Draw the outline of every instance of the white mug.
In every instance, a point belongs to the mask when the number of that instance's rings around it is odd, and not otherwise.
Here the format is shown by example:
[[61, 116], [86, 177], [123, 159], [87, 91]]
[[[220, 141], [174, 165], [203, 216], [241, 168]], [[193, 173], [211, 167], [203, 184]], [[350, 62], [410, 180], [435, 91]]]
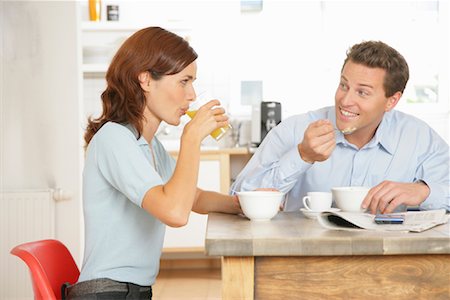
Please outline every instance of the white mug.
[[363, 212], [364, 210], [361, 206], [364, 199], [370, 189], [369, 187], [357, 186], [351, 186], [349, 187], [334, 187], [330, 190], [332, 190], [333, 197], [336, 203], [336, 206], [343, 211], [356, 212]]
[[332, 204], [332, 194], [328, 192], [309, 192], [308, 191], [307, 196], [303, 197], [303, 204], [306, 209], [312, 211], [324, 211], [330, 209]]

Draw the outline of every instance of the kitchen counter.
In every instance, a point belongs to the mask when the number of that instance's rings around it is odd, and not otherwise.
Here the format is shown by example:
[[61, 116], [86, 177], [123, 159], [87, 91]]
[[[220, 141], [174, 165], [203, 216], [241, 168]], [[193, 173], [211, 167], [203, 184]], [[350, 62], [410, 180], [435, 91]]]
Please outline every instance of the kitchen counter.
[[299, 212], [280, 212], [273, 220], [260, 222], [250, 221], [242, 216], [213, 213], [209, 215], [206, 237], [206, 251], [207, 255], [222, 256], [223, 299], [299, 299], [300, 295], [305, 299], [320, 299], [343, 298], [358, 299], [390, 296], [394, 296], [398, 299], [450, 299], [450, 224], [445, 224], [420, 233], [362, 231], [342, 231], [328, 230], [321, 227], [316, 220], [307, 219]]

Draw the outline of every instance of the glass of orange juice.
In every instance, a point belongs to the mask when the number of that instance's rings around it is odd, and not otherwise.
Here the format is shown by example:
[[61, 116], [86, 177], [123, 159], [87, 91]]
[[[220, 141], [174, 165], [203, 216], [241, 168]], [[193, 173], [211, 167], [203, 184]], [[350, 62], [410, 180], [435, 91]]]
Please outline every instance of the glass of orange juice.
[[[229, 123], [228, 125], [216, 129], [210, 133], [210, 136], [217, 141], [219, 141], [232, 127]], [[199, 107], [207, 102], [206, 100], [196, 100], [189, 108], [189, 110], [185, 113], [192, 119], [195, 115]]]

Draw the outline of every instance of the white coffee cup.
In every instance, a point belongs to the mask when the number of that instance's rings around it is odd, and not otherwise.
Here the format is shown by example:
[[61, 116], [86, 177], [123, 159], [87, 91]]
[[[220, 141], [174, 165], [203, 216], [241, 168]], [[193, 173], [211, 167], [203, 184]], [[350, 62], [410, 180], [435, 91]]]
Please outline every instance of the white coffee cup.
[[303, 204], [304, 206], [307, 210], [314, 211], [318, 212], [327, 210], [331, 208], [332, 200], [332, 194], [328, 192], [309, 192], [306, 194], [308, 195], [303, 197]]
[[363, 212], [364, 210], [361, 205], [365, 197], [370, 189], [369, 187], [357, 186], [353, 186], [349, 187], [335, 187], [331, 189], [333, 197], [337, 207], [343, 211], [356, 212]]

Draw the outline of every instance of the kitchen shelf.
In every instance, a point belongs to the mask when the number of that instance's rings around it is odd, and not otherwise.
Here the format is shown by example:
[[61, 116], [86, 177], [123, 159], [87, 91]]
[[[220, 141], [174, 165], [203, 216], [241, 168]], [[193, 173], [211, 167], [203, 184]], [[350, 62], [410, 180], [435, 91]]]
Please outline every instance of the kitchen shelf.
[[139, 29], [151, 26], [159, 26], [168, 30], [172, 31], [188, 40], [191, 29], [186, 22], [178, 20], [165, 20], [167, 21], [156, 22], [158, 21], [148, 22], [100, 21], [99, 22], [89, 21], [81, 21], [83, 60], [82, 69], [83, 74], [104, 74], [107, 70], [111, 59], [119, 47], [128, 37]]
[[109, 66], [108, 64], [84, 64], [83, 63], [82, 68], [83, 73], [106, 73], [107, 70]]
[[158, 26], [174, 32], [180, 32], [189, 31], [190, 26], [184, 21], [173, 20], [173, 21], [156, 22], [142, 23], [128, 23], [117, 21], [101, 21], [97, 22], [91, 21], [83, 21], [81, 25], [82, 31], [89, 32], [89, 31], [96, 32], [100, 32], [115, 31], [113, 32], [122, 31], [135, 31], [144, 28], [152, 26]]

